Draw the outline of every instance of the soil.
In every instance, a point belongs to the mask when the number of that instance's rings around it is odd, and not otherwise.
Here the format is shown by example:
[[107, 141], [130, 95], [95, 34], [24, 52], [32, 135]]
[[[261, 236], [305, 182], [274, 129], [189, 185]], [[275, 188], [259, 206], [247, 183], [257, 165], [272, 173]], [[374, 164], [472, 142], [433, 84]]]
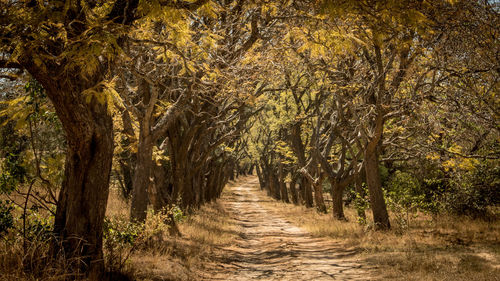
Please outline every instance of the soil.
[[355, 252], [332, 240], [312, 237], [308, 232], [294, 225], [277, 214], [276, 210], [272, 210], [272, 204], [262, 204], [263, 202], [272, 200], [260, 191], [257, 177], [251, 177], [232, 189], [222, 199], [225, 208], [240, 227], [240, 233], [234, 244], [219, 248], [216, 252], [212, 263], [208, 265], [202, 277], [206, 280], [369, 280], [369, 268], [355, 260]]

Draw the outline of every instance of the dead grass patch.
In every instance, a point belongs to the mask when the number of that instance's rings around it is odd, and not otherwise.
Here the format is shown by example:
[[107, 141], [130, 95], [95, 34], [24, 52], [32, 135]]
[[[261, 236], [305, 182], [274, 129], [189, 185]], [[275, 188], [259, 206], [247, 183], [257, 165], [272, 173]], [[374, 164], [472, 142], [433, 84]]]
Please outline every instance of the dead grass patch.
[[[201, 280], [200, 274], [204, 271], [206, 263], [210, 261], [217, 249], [232, 242], [238, 235], [238, 226], [225, 210], [223, 206], [220, 202], [214, 202], [205, 205], [179, 223], [179, 227], [182, 237], [167, 237], [155, 247], [148, 247], [135, 253], [131, 256], [130, 263], [136, 279], [147, 281], [172, 280], [180, 281], [189, 280]], [[229, 183], [226, 189], [238, 184], [243, 180], [242, 179]], [[223, 196], [227, 195], [228, 191], [224, 191]]]
[[118, 188], [114, 187], [111, 187], [109, 191], [108, 201], [106, 211], [106, 216], [109, 217], [113, 216], [120, 217], [129, 217], [130, 206], [129, 202], [126, 201], [121, 194], [121, 192]]

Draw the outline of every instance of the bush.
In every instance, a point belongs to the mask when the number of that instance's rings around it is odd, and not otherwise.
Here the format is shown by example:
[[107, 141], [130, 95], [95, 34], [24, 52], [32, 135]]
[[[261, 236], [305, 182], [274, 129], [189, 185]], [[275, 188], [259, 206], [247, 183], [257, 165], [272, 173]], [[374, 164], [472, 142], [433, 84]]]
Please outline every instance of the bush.
[[475, 169], [467, 172], [456, 172], [451, 184], [451, 189], [444, 195], [444, 205], [445, 209], [454, 214], [471, 216], [475, 218], [488, 218], [490, 214], [488, 212], [488, 207], [492, 206], [496, 206], [500, 204], [500, 189], [497, 187], [500, 186], [500, 168], [497, 163], [484, 161], [476, 166]]
[[179, 221], [185, 218], [179, 207], [174, 207], [168, 211], [163, 211], [155, 213], [153, 211], [149, 212], [145, 223], [139, 223], [131, 222], [126, 218], [119, 217], [107, 218], [105, 220], [103, 232], [104, 238], [104, 245], [106, 266], [109, 272], [127, 272], [126, 266], [130, 256], [133, 252], [141, 250], [152, 250], [161, 252], [170, 227], [171, 219]]
[[14, 219], [12, 213], [13, 209], [14, 209], [12, 205], [9, 201], [1, 201], [0, 199], [0, 235], [6, 234], [9, 229], [11, 229], [14, 225]]
[[113, 241], [113, 243], [117, 243], [121, 244], [132, 245], [142, 230], [142, 228], [140, 224], [130, 222], [129, 220], [121, 218], [105, 218], [104, 225], [103, 234], [105, 241]]
[[410, 214], [423, 207], [424, 205], [424, 195], [420, 187], [418, 180], [411, 174], [397, 170], [389, 180], [387, 188], [387, 195], [386, 197], [388, 205], [394, 213], [397, 222], [401, 228], [408, 228], [410, 221]]
[[134, 248], [136, 241], [143, 229], [143, 225], [131, 222], [125, 218], [113, 217], [115, 218], [105, 218], [103, 230], [104, 244], [104, 250], [106, 267], [109, 272], [123, 272], [126, 264], [130, 256], [135, 248]]

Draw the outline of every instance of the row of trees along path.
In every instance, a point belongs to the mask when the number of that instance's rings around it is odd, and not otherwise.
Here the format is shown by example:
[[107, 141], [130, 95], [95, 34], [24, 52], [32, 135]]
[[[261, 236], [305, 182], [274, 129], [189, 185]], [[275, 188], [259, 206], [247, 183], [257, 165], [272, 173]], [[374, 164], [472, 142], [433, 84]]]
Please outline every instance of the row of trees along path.
[[[40, 162], [49, 163], [48, 159], [36, 159], [44, 148], [32, 144], [35, 158], [32, 176], [47, 194], [43, 199], [56, 206], [52, 252], [77, 261], [70, 270], [99, 281], [104, 271], [103, 226], [110, 184], [121, 185], [126, 197], [131, 197], [130, 220], [144, 222], [149, 204], [157, 211], [175, 204], [187, 213], [219, 197], [225, 184], [236, 173], [255, 169], [261, 186], [274, 198], [327, 211], [323, 196], [323, 183], [329, 183], [335, 219], [344, 219], [343, 196], [348, 187], [355, 186], [358, 193], [369, 198], [374, 228], [384, 230], [391, 227], [382, 185], [381, 164], [397, 169], [396, 163], [419, 167], [425, 164], [438, 173], [437, 183], [452, 187], [451, 173], [468, 175], [475, 170], [498, 166], [498, 65], [498, 7], [486, 1], [393, 1], [317, 0], [271, 1], [212, 0], [145, 1], [133, 0], [98, 1], [18, 1], [0, 0], [0, 79], [12, 81], [12, 90], [30, 80], [38, 83], [51, 111], [55, 114], [66, 139], [59, 144], [65, 149], [64, 174], [59, 181], [49, 182]], [[247, 231], [235, 250], [235, 266], [247, 268], [248, 276], [259, 275], [249, 263], [284, 258], [283, 252], [261, 252], [245, 249], [259, 243], [277, 244], [283, 233], [283, 247], [298, 255], [327, 242], [311, 240], [302, 232], [268, 212], [242, 187], [236, 190], [227, 207], [238, 213]], [[16, 107], [33, 108], [32, 91], [2, 93], [1, 98], [9, 101], [12, 118], [22, 119]], [[340, 272], [344, 264], [338, 266], [321, 264], [333, 272]], [[259, 215], [270, 217], [260, 227], [256, 220]], [[25, 120], [37, 117], [36, 110], [23, 115]], [[291, 241], [295, 235], [304, 242]]]

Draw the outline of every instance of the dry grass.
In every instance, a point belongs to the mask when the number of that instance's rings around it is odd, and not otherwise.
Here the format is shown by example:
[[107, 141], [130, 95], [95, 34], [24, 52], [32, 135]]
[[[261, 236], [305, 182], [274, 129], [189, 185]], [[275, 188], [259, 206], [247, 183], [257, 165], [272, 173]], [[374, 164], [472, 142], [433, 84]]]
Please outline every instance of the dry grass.
[[136, 252], [131, 259], [134, 274], [138, 280], [195, 280], [199, 279], [197, 273], [203, 271], [203, 264], [209, 260], [216, 248], [230, 242], [235, 238], [237, 234], [235, 225], [224, 210], [219, 203], [215, 202], [204, 206], [193, 215], [189, 217], [179, 224], [182, 237], [167, 237], [154, 247], [150, 246], [143, 250]]
[[[237, 226], [218, 201], [206, 205], [178, 224], [183, 237], [173, 237], [168, 235], [168, 226], [164, 224], [166, 217], [159, 214], [149, 217], [134, 246], [110, 240], [105, 241], [104, 249], [108, 268], [114, 275], [106, 276], [111, 280], [199, 280], [199, 273], [203, 272], [204, 263], [209, 260], [214, 251], [219, 247], [231, 242], [237, 235]], [[30, 241], [25, 251], [23, 247], [22, 238], [18, 233], [9, 233], [10, 237], [2, 236], [0, 240], [0, 281], [29, 280], [66, 280], [70, 277], [68, 267], [72, 265], [63, 259], [52, 259], [49, 255], [49, 240]], [[106, 216], [112, 218], [126, 225], [128, 223], [129, 205], [121, 196], [118, 189], [111, 189], [107, 207]], [[232, 185], [238, 184], [236, 180]], [[119, 269], [115, 264], [120, 264]]]
[[[403, 229], [396, 225], [391, 231], [381, 232], [373, 231], [370, 226], [359, 225], [356, 221], [355, 210], [347, 208], [346, 213], [347, 221], [338, 221], [331, 218], [331, 214], [320, 214], [313, 209], [268, 200], [264, 204], [287, 219], [309, 231], [313, 236], [324, 237], [329, 237], [343, 243], [348, 247], [356, 247], [359, 251], [359, 257], [377, 268], [375, 277], [382, 279], [409, 280], [500, 280], [500, 222], [496, 221], [485, 221], [444, 215], [436, 217], [420, 214], [412, 220], [409, 229]], [[369, 212], [367, 221], [371, 220]]]
[[[232, 242], [238, 236], [238, 227], [235, 222], [224, 209], [220, 202], [214, 202], [203, 206], [200, 210], [189, 216], [179, 223], [179, 227], [182, 237], [165, 237], [156, 243], [136, 252], [131, 256], [130, 263], [134, 276], [138, 280], [152, 281], [161, 280], [200, 280], [200, 275], [204, 270], [204, 266], [213, 256], [217, 248]], [[229, 184], [238, 184], [238, 181]]]
[[109, 217], [124, 217], [124, 218], [129, 216], [130, 206], [129, 202], [123, 199], [123, 197], [121, 194], [120, 190], [118, 188], [112, 187], [109, 191], [108, 201], [106, 211], [106, 216]]
[[23, 244], [22, 237], [18, 236], [13, 237], [11, 236], [0, 243], [0, 281], [42, 280], [47, 281], [81, 280], [84, 274], [74, 271], [76, 265], [81, 263], [82, 261], [78, 259], [67, 260], [62, 253], [54, 258], [50, 253], [50, 244], [48, 240], [41, 240], [33, 239]]
[[[403, 229], [395, 225], [391, 231], [383, 232], [372, 231], [369, 226], [363, 226], [356, 223], [355, 210], [346, 209], [347, 222], [334, 221], [329, 214], [319, 214], [315, 210], [271, 200], [261, 192], [263, 206], [309, 231], [314, 236], [331, 238], [339, 241], [348, 247], [358, 248], [359, 258], [376, 267], [375, 276], [381, 279], [406, 280], [500, 280], [500, 224], [496, 221], [484, 221], [448, 216], [432, 217], [422, 214], [412, 220], [409, 229]], [[215, 202], [204, 206], [179, 224], [182, 237], [168, 237], [168, 229], [158, 221], [159, 217], [150, 218], [146, 227], [149, 232], [138, 244], [126, 264], [125, 271], [130, 271], [136, 280], [199, 280], [205, 266], [222, 245], [231, 244], [236, 238], [240, 230], [235, 222], [224, 209], [220, 202]], [[26, 253], [22, 248], [22, 243], [11, 237], [8, 243], [0, 243], [0, 280], [65, 280], [66, 263], [46, 265], [47, 243], [32, 244]], [[120, 199], [119, 193], [112, 190], [108, 205], [107, 215], [126, 218], [128, 214], [128, 204]], [[230, 187], [240, 183], [234, 182], [227, 187], [225, 192], [230, 192]]]
[[[31, 209], [34, 204], [32, 200], [26, 202], [25, 196], [18, 192], [14, 191], [9, 195], [4, 194], [0, 195], [0, 200], [9, 200], [13, 202], [16, 207], [12, 212], [14, 219], [14, 227], [6, 232], [0, 233], [0, 281], [29, 280], [51, 280], [55, 281], [64, 280], [77, 277], [82, 275], [75, 273], [71, 273], [70, 268], [80, 261], [76, 260], [66, 260], [62, 254], [55, 257], [50, 253], [50, 248], [52, 240], [51, 233], [44, 227], [48, 227], [52, 220], [48, 211], [43, 208], [38, 208], [34, 211]], [[26, 210], [25, 224], [26, 230], [23, 239], [23, 215], [25, 206]], [[32, 193], [37, 192], [43, 194], [44, 190], [34, 185]], [[21, 192], [26, 192], [28, 187], [20, 187]]]

